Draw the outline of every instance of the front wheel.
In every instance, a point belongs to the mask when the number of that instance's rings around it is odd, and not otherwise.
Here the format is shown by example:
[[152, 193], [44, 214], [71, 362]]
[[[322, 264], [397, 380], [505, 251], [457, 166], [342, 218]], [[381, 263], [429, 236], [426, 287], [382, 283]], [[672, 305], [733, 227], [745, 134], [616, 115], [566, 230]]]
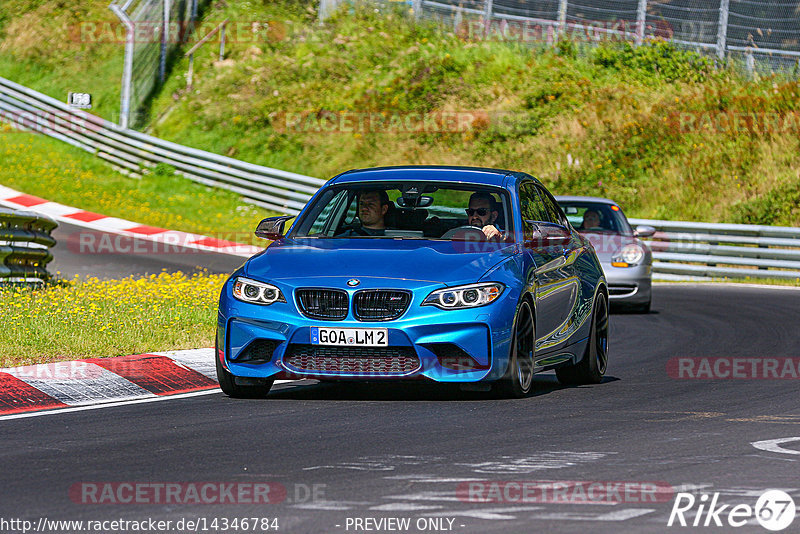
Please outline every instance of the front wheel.
[[215, 350], [216, 373], [221, 390], [227, 395], [234, 398], [261, 398], [266, 397], [273, 384], [274, 380], [265, 380], [261, 383], [257, 385], [240, 385], [236, 384], [235, 377], [228, 371], [224, 367], [219, 360], [218, 351]]
[[608, 309], [604, 293], [598, 293], [596, 297], [592, 315], [592, 327], [586, 349], [582, 359], [577, 364], [560, 367], [556, 369], [556, 376], [561, 384], [570, 385], [593, 384], [600, 383], [605, 373], [607, 366], [608, 332]]
[[526, 396], [531, 392], [533, 383], [535, 334], [533, 316], [529, 303], [525, 300], [521, 305], [514, 327], [511, 354], [507, 370], [504, 376], [498, 383], [498, 391], [503, 397], [520, 398]]

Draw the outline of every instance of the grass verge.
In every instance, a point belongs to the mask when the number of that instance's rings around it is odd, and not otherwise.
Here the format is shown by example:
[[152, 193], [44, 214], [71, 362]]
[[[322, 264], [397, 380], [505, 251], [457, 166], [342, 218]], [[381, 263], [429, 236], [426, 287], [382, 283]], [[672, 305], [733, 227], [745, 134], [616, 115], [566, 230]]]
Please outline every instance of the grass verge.
[[40, 288], [0, 286], [0, 307], [3, 311], [4, 327], [0, 332], [0, 359], [3, 367], [94, 357], [108, 357], [159, 351], [213, 346], [217, 301], [226, 275], [163, 273], [145, 278], [127, 278], [122, 280], [102, 281], [95, 278], [76, 279]]

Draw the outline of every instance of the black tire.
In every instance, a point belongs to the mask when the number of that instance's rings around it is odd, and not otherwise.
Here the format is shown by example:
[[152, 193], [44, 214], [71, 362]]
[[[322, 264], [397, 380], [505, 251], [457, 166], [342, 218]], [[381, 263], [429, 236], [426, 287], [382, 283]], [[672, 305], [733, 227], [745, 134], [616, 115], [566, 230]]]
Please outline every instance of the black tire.
[[532, 312], [529, 302], [526, 300], [521, 304], [514, 327], [508, 367], [504, 376], [497, 384], [497, 391], [502, 397], [519, 398], [529, 395], [533, 388], [533, 382], [535, 351], [535, 331]]
[[218, 358], [218, 351], [215, 351], [216, 371], [220, 389], [227, 395], [234, 398], [261, 398], [266, 397], [273, 384], [274, 380], [266, 380], [263, 384], [255, 385], [237, 385], [235, 382], [235, 377], [223, 367]]
[[601, 382], [607, 367], [608, 333], [608, 308], [605, 295], [599, 292], [595, 299], [592, 316], [592, 325], [588, 343], [582, 359], [577, 364], [560, 367], [556, 369], [556, 374], [560, 383], [566, 385], [596, 384]]

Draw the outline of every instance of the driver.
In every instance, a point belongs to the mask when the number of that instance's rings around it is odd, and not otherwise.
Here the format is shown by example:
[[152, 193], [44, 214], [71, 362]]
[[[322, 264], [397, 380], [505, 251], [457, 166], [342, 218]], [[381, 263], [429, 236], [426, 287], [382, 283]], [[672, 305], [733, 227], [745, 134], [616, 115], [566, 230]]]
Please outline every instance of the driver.
[[599, 212], [595, 210], [590, 209], [585, 211], [583, 215], [583, 219], [581, 229], [586, 230], [601, 227], [601, 218]]
[[499, 214], [494, 197], [489, 192], [477, 192], [470, 195], [469, 206], [466, 210], [469, 225], [481, 229], [488, 239], [497, 240], [502, 239], [503, 235], [500, 231], [494, 224]]
[[389, 209], [390, 201], [386, 190], [365, 190], [358, 193], [358, 204], [357, 211], [361, 226], [347, 231], [341, 234], [342, 237], [359, 236], [384, 236], [386, 227], [384, 219]]

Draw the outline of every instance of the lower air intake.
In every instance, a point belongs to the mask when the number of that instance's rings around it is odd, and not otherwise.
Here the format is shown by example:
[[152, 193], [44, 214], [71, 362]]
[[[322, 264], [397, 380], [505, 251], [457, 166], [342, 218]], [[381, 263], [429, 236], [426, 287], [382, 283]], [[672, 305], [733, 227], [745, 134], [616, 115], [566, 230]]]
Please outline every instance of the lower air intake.
[[282, 363], [291, 371], [300, 374], [333, 374], [345, 376], [360, 375], [387, 376], [402, 376], [412, 373], [420, 368], [420, 361], [412, 347], [342, 347], [294, 344], [290, 346]]

